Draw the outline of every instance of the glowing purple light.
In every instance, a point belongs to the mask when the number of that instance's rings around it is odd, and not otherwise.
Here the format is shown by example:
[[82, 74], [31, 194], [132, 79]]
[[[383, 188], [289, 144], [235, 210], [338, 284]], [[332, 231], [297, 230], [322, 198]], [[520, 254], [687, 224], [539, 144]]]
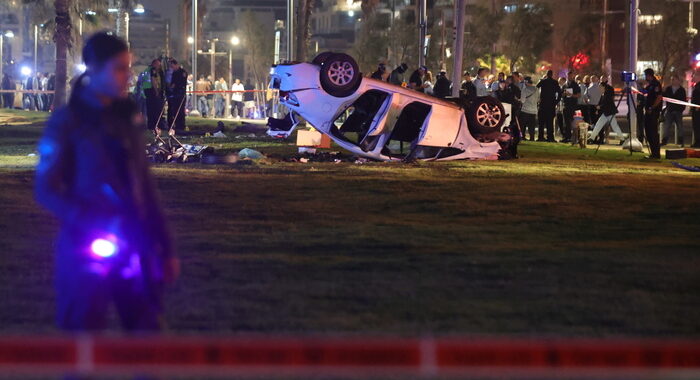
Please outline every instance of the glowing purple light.
[[116, 253], [117, 249], [116, 245], [112, 242], [108, 240], [99, 238], [94, 240], [91, 245], [91, 249], [92, 253], [99, 257], [103, 258], [107, 258], [112, 256]]

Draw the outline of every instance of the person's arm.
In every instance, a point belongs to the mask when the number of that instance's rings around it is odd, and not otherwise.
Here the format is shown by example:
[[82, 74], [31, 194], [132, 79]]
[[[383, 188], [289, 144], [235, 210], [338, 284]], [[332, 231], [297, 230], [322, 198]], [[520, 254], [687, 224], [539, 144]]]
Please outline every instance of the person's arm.
[[38, 147], [40, 160], [36, 170], [35, 185], [35, 200], [59, 218], [65, 221], [73, 220], [78, 214], [77, 200], [73, 199], [67, 179], [70, 175], [69, 171], [73, 170], [71, 149], [68, 145], [66, 134], [68, 119], [68, 111], [64, 109], [53, 114], [48, 123]]

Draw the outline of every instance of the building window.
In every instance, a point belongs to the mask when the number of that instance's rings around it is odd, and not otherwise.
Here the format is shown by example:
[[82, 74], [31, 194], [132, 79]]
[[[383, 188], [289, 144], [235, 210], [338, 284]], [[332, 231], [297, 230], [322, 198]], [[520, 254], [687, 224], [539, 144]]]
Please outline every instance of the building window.
[[654, 15], [640, 15], [638, 19], [639, 24], [644, 24], [647, 26], [651, 26], [658, 25], [663, 19], [663, 15], [658, 14]]

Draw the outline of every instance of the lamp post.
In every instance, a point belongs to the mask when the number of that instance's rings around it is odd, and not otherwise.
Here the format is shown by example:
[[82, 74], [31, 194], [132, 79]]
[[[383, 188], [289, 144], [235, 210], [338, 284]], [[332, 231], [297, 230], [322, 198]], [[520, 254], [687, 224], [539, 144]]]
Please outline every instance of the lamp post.
[[[231, 46], [229, 50], [229, 56], [228, 83], [228, 87], [230, 91], [232, 89], [233, 81], [233, 49], [240, 44], [240, 39], [235, 35], [230, 39]], [[232, 93], [228, 93], [226, 96], [226, 109], [227, 117], [232, 117], [231, 110], [231, 101]]]
[[466, 0], [455, 0], [454, 9], [454, 48], [454, 58], [452, 78], [452, 97], [458, 97], [459, 93], [462, 73], [463, 45], [464, 37], [465, 19], [464, 19], [466, 7]]
[[[192, 6], [191, 35], [192, 35], [191, 39], [192, 51], [191, 49], [192, 64], [193, 86], [193, 90], [197, 89], [196, 88], [196, 83], [198, 79], [197, 72], [197, 45], [198, 37], [197, 39], [198, 9], [198, 0], [192, 0]], [[192, 101], [192, 110], [190, 111], [190, 115], [195, 116], [200, 116], [198, 109], [197, 94], [193, 92]], [[189, 43], [189, 37], [188, 40]]]
[[7, 38], [9, 39], [14, 38], [14, 33], [11, 31], [7, 31], [4, 33], [0, 34], [0, 77], [1, 79], [3, 75], [4, 63], [4, 39]]
[[[637, 69], [638, 51], [638, 24], [639, 0], [629, 0], [629, 71], [636, 73]], [[630, 90], [627, 95], [627, 100], [630, 117], [629, 119], [630, 129], [630, 134], [628, 139], [622, 145], [623, 149], [630, 149], [630, 155], [634, 151], [640, 152], [644, 150], [641, 143], [637, 138], [637, 114], [633, 94]], [[632, 88], [636, 88], [636, 81], [629, 84]]]

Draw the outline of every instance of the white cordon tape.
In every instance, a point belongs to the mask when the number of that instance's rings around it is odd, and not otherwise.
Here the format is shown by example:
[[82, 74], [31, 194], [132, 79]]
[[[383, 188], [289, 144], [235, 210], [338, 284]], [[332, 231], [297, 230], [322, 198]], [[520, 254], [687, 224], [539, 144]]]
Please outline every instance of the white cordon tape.
[[57, 337], [0, 337], [0, 375], [35, 375], [75, 373], [85, 375], [165, 375], [169, 377], [238, 376], [302, 377], [325, 376], [332, 377], [373, 378], [388, 376], [403, 378], [439, 378], [476, 376], [486, 378], [564, 378], [593, 377], [634, 379], [671, 377], [700, 378], [700, 340], [628, 339], [532, 339], [471, 337], [417, 338], [386, 337], [256, 336], [211, 337], [203, 336], [136, 336], [126, 337], [80, 335]]
[[[662, 99], [667, 102], [670, 103], [687, 106], [689, 107], [700, 108], [700, 105], [671, 98], [663, 97]], [[647, 96], [646, 94], [642, 92], [635, 88], [631, 88], [632, 92], [634, 93], [644, 95], [642, 96]]]

